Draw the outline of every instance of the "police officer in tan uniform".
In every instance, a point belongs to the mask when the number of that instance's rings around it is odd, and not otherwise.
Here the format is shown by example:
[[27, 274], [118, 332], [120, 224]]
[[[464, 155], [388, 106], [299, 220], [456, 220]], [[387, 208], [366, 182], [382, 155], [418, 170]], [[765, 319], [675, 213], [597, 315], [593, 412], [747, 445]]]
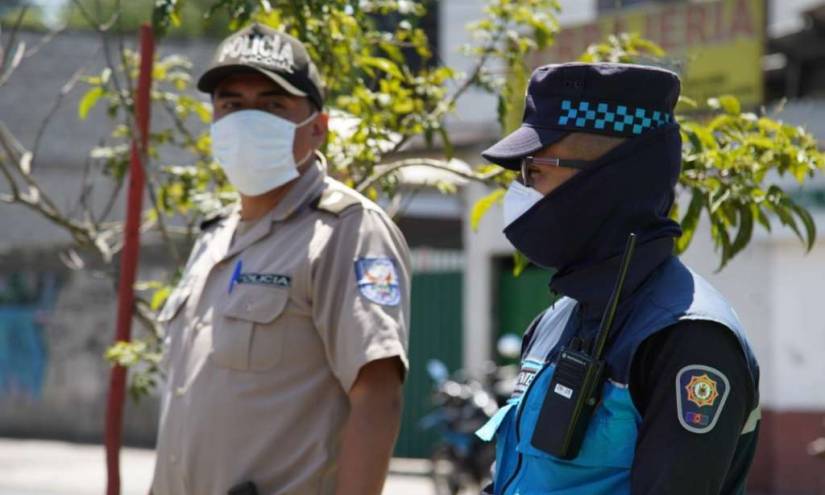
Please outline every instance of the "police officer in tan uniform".
[[409, 252], [401, 233], [378, 206], [326, 175], [326, 164], [317, 151], [325, 139], [327, 124], [320, 78], [303, 45], [294, 38], [257, 24], [228, 37], [218, 48], [213, 64], [198, 81], [198, 88], [213, 95], [214, 121], [211, 129], [214, 156], [240, 194], [240, 203], [230, 213], [206, 223], [187, 263], [184, 276], [162, 310], [159, 318], [166, 328], [166, 385], [163, 392], [153, 488], [153, 495], [222, 495], [227, 493], [372, 495], [380, 494], [400, 422], [402, 382], [407, 369], [409, 302]]

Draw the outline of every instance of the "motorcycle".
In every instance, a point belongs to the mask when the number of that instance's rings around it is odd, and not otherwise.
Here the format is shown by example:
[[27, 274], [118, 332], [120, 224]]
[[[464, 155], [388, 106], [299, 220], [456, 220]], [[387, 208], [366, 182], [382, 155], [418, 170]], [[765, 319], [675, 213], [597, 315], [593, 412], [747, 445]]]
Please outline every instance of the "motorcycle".
[[[493, 416], [509, 397], [518, 372], [513, 366], [499, 367], [490, 362], [484, 369], [480, 381], [459, 370], [451, 376], [445, 364], [437, 360], [430, 360], [427, 365], [427, 371], [434, 383], [432, 402], [435, 407], [433, 411], [420, 420], [419, 427], [424, 430], [436, 430], [441, 437], [430, 457], [432, 469], [431, 473], [436, 495], [457, 495], [466, 489], [477, 494], [490, 480], [490, 471], [495, 458], [495, 445], [491, 442], [484, 442], [474, 434], [481, 427]], [[505, 336], [499, 342], [498, 349], [512, 355], [513, 336]]]

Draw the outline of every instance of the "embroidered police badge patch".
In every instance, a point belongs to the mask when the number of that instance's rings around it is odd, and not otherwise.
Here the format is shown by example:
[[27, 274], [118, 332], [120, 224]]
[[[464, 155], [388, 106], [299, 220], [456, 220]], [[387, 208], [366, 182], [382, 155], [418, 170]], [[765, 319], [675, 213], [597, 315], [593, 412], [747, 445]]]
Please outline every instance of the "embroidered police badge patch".
[[362, 295], [371, 301], [383, 305], [394, 306], [399, 304], [401, 296], [399, 281], [393, 258], [377, 257], [375, 258], [360, 258], [355, 261], [355, 270], [357, 285]]
[[727, 377], [718, 370], [714, 368], [702, 365], [690, 365], [681, 369], [677, 375], [676, 380], [677, 412], [680, 424], [689, 431], [695, 433], [706, 433], [712, 430], [716, 424], [720, 416], [728, 395], [730, 387]]

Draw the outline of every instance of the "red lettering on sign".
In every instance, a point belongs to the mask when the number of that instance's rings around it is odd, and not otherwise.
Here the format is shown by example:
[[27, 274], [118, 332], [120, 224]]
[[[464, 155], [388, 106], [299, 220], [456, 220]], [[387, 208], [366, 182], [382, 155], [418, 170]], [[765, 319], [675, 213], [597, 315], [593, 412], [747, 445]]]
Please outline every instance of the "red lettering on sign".
[[559, 31], [556, 37], [555, 50], [556, 54], [555, 61], [567, 61], [576, 59], [580, 55], [576, 53], [576, 42], [577, 34], [580, 28], [570, 28]]
[[707, 36], [706, 31], [707, 27], [706, 22], [706, 6], [693, 4], [687, 8], [686, 35], [688, 45], [692, 45], [702, 43], [707, 40]]
[[599, 24], [594, 23], [584, 26], [583, 34], [584, 40], [584, 48], [582, 51], [588, 47], [593, 44], [599, 43], [603, 41], [603, 36], [601, 28]]
[[731, 37], [734, 38], [741, 34], [748, 36], [753, 36], [755, 30], [754, 29], [752, 15], [750, 11], [750, 0], [738, 0], [735, 5], [731, 25]]
[[625, 19], [621, 17], [615, 17], [613, 20], [613, 25], [611, 33], [617, 35], [628, 32], [626, 26]]
[[644, 17], [644, 37], [649, 40], [656, 42], [657, 44], [661, 44], [660, 26], [658, 20], [655, 15], [651, 13], [647, 13]]
[[713, 29], [711, 39], [712, 41], [719, 42], [725, 39], [724, 30], [724, 3], [721, 1], [711, 5], [713, 10], [712, 17], [713, 22], [712, 29]]
[[677, 25], [682, 23], [674, 22], [677, 12], [675, 8], [671, 7], [667, 7], [662, 9], [659, 15], [660, 31], [660, 44], [665, 51], [671, 51], [680, 46], [680, 38]]

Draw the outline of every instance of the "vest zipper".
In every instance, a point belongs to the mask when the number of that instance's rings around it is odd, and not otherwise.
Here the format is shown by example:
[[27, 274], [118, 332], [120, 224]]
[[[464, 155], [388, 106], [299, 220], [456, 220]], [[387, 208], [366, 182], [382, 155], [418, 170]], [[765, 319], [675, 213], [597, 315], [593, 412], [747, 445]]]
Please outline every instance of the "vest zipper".
[[525, 404], [526, 400], [533, 388], [533, 384], [537, 382], [539, 378], [546, 370], [550, 368], [550, 364], [546, 364], [536, 375], [531, 383], [530, 387], [527, 389], [522, 397], [517, 409], [515, 420], [515, 433], [516, 441], [517, 463], [515, 470], [509, 479], [504, 484], [500, 495], [506, 495], [506, 491], [517, 477], [520, 471], [522, 463], [523, 455], [518, 451], [517, 447], [520, 442], [520, 420], [523, 409], [521, 406]]

